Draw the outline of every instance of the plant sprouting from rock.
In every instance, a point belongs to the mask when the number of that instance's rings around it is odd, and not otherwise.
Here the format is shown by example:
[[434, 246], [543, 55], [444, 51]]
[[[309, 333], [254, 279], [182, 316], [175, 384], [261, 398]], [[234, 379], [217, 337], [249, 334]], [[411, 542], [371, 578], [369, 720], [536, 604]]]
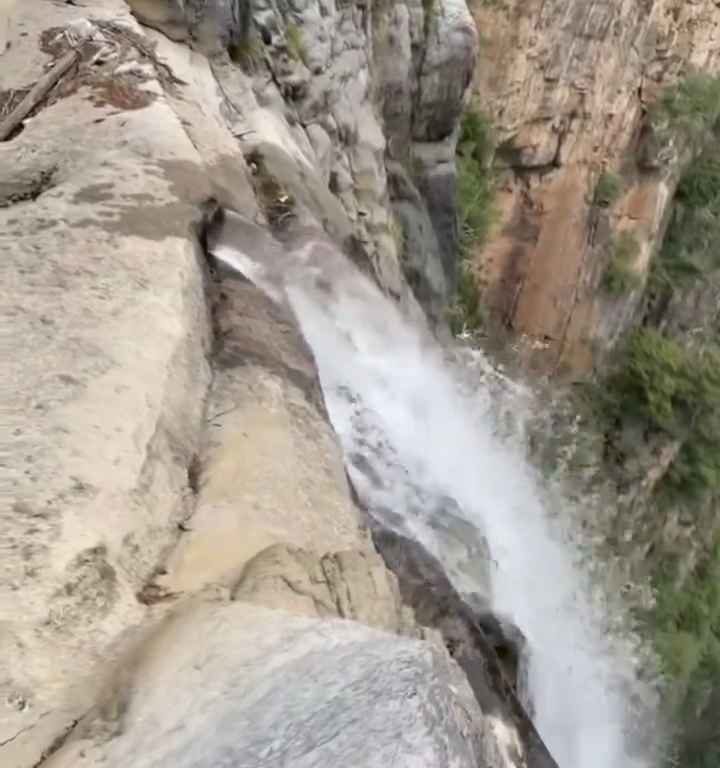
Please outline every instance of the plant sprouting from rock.
[[640, 276], [635, 268], [634, 262], [639, 252], [639, 244], [636, 237], [630, 231], [623, 231], [612, 240], [610, 245], [611, 255], [603, 277], [603, 287], [610, 294], [614, 296], [620, 296], [630, 292], [640, 286], [642, 281]]
[[259, 38], [250, 35], [235, 44], [229, 46], [228, 52], [232, 60], [241, 66], [245, 71], [250, 73], [255, 71], [262, 61], [263, 57], [263, 47]]
[[657, 102], [650, 110], [651, 123], [658, 129], [665, 128], [684, 135], [691, 140], [698, 140], [713, 127], [720, 117], [720, 78], [701, 73], [689, 75], [672, 87], [665, 90]]
[[455, 334], [466, 330], [475, 331], [483, 324], [483, 318], [476, 275], [471, 263], [473, 250], [479, 247], [487, 240], [496, 217], [495, 194], [495, 181], [491, 166], [494, 149], [492, 130], [489, 120], [476, 110], [468, 110], [463, 119], [456, 157], [457, 171], [457, 202], [459, 237], [458, 289], [455, 303], [450, 312], [451, 328]]
[[307, 51], [300, 26], [292, 22], [288, 22], [286, 29], [286, 42], [288, 53], [293, 59], [304, 63], [307, 59]]
[[615, 173], [608, 171], [603, 171], [599, 177], [595, 189], [593, 199], [594, 204], [604, 207], [612, 205], [622, 192], [623, 188], [623, 183], [621, 178]]
[[720, 267], [720, 178], [720, 152], [712, 143], [709, 148], [692, 163], [681, 179], [677, 190], [671, 219], [655, 266], [654, 277], [671, 289], [698, 278]]

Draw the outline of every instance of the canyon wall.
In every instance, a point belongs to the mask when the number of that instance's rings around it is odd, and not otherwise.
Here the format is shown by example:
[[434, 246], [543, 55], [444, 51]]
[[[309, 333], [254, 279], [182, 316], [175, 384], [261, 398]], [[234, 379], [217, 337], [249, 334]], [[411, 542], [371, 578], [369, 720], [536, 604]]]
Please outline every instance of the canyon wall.
[[[716, 75], [720, 69], [720, 8], [711, 0], [570, 0], [478, 2], [470, 4], [482, 39], [472, 99], [476, 108], [487, 114], [497, 137], [496, 163], [499, 173], [499, 221], [490, 242], [475, 256], [475, 270], [484, 286], [483, 298], [489, 309], [493, 328], [520, 342], [527, 365], [545, 374], [588, 372], [636, 320], [653, 254], [662, 238], [675, 187], [688, 154], [677, 143], [658, 147], [647, 115], [662, 92], [695, 71]], [[629, 268], [637, 277], [632, 288], [619, 297], [603, 289], [602, 282], [614, 245], [623, 232], [633, 245]], [[613, 175], [620, 183], [611, 200], [602, 200], [602, 183]]]
[[[284, 299], [265, 295], [246, 277], [219, 267], [210, 242], [223, 229], [236, 248], [254, 259], [319, 238], [342, 250], [422, 323], [424, 316], [408, 283], [437, 318], [452, 292], [455, 266], [454, 157], [458, 126], [476, 49], [476, 31], [463, 2], [399, 3], [373, 8], [364, 3], [258, 3], [254, 8], [229, 0], [202, 2], [91, 0], [85, 4], [38, 2], [0, 5], [0, 30], [9, 37], [0, 55], [0, 225], [4, 376], [0, 585], [0, 763], [13, 768], [91, 765], [208, 765], [349, 764], [519, 767], [553, 765], [498, 669], [486, 680], [473, 651], [473, 688], [439, 629], [422, 627], [374, 546], [344, 470], [340, 448], [327, 416], [315, 362]], [[226, 210], [234, 211], [235, 230], [224, 230]]]

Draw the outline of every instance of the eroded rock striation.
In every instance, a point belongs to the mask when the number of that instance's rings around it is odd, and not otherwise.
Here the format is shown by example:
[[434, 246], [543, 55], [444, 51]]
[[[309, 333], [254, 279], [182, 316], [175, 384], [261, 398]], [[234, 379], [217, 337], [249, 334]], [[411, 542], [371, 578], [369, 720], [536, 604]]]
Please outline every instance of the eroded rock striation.
[[[498, 140], [497, 163], [501, 173], [499, 196], [500, 220], [492, 240], [477, 258], [477, 267], [488, 288], [483, 295], [496, 324], [527, 340], [527, 359], [533, 367], [546, 373], [587, 372], [637, 322], [643, 290], [655, 249], [662, 239], [676, 184], [689, 156], [681, 134], [659, 134], [650, 113], [663, 93], [696, 72], [715, 77], [720, 71], [720, 9], [714, 1], [650, 0], [646, 2], [524, 1], [497, 4], [478, 1], [470, 4], [484, 42], [474, 86], [476, 105], [489, 116]], [[602, 289], [603, 276], [619, 236], [633, 243], [627, 267], [636, 275], [632, 288], [617, 295]]]

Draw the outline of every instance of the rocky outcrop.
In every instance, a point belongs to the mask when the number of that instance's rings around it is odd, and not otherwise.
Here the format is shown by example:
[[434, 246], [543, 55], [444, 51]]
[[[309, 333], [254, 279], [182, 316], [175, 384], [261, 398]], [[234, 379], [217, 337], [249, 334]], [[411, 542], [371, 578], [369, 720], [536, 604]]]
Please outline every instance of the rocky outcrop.
[[378, 95], [388, 138], [387, 154], [390, 161], [387, 167], [393, 210], [402, 226], [403, 238], [402, 255], [408, 280], [427, 308], [437, 314], [455, 290], [458, 238], [455, 204], [455, 167], [454, 154], [466, 89], [470, 84], [477, 45], [477, 34], [464, 2], [412, 3], [381, 6], [373, 10], [375, 60], [380, 86]]
[[250, 26], [250, 4], [241, 0], [159, 0], [128, 0], [128, 4], [133, 14], [141, 24], [161, 31], [173, 40], [188, 42], [192, 47], [210, 54], [220, 53], [240, 44], [247, 39]]
[[[450, 661], [443, 649], [415, 640], [396, 638], [354, 622], [329, 621], [293, 616], [240, 602], [203, 602], [192, 610], [172, 617], [152, 633], [145, 657], [130, 670], [120, 671], [134, 696], [128, 701], [108, 705], [78, 726], [78, 738], [70, 742], [47, 763], [48, 768], [105, 765], [208, 767], [224, 764], [253, 768], [292, 765], [299, 768], [344, 762], [357, 766], [418, 765], [469, 768], [479, 765], [512, 766], [511, 747], [502, 740], [501, 722], [484, 717], [457, 665]], [[116, 737], [98, 746], [94, 736], [105, 731], [115, 732]]]
[[305, 615], [324, 617], [341, 617], [395, 632], [412, 634], [415, 629], [412, 612], [404, 608], [395, 582], [384, 566], [383, 562], [374, 552], [353, 550], [316, 556], [313, 552], [282, 544], [269, 547], [261, 552], [247, 564], [232, 593], [234, 598], [270, 607], [278, 607]]
[[382, 6], [347, 4], [329, 5], [322, 0], [308, 0], [286, 7], [269, 0], [257, 0], [252, 5], [236, 0], [213, 0], [211, 4], [170, 0], [132, 0], [129, 4], [138, 20], [211, 55], [227, 49], [250, 77], [237, 78], [237, 68], [215, 60], [214, 71], [229, 102], [234, 133], [242, 137], [246, 155], [254, 154], [273, 166], [274, 177], [301, 197], [325, 197], [323, 222], [356, 258], [369, 265], [385, 290], [406, 305], [412, 301], [404, 276], [432, 319], [439, 319], [454, 289], [456, 268], [455, 154], [459, 120], [472, 73], [477, 46], [476, 28], [463, 0], [428, 5], [416, 0]]
[[[337, 440], [328, 420], [313, 358], [282, 295], [271, 296], [209, 258], [208, 245], [223, 208], [238, 212], [237, 249], [257, 261], [304, 228], [321, 233], [367, 267], [384, 288], [412, 308], [392, 235], [382, 119], [378, 117], [368, 8], [309, 5], [292, 13], [258, 7], [255, 20], [266, 49], [249, 76], [226, 52], [243, 59], [246, 30], [239, 3], [90, 2], [81, 4], [29, 4], [13, 21], [13, 39], [0, 66], [0, 114], [7, 115], [54, 63], [72, 52], [71, 63], [0, 146], [0, 246], [3, 256], [6, 382], [10, 421], [3, 456], [0, 648], [5, 663], [0, 682], [0, 763], [10, 766], [173, 765], [314, 765], [331, 763], [509, 768], [524, 765], [516, 724], [500, 709], [475, 700], [471, 687], [435, 631], [422, 629], [402, 600], [396, 579], [378, 556], [350, 493]], [[472, 25], [461, 7], [440, 4], [427, 21], [413, 8], [413, 139], [435, 158], [424, 166], [425, 199], [411, 190], [417, 212], [440, 244], [452, 240], [429, 191], [452, 184], [451, 152], [466, 79], [442, 84], [474, 51]], [[299, 43], [310, 34], [317, 63]], [[431, 115], [434, 102], [443, 107], [442, 121]], [[405, 51], [412, 48], [408, 37], [395, 41]]]
[[373, 541], [388, 566], [398, 578], [403, 599], [414, 611], [417, 619], [422, 625], [438, 629], [449, 652], [465, 672], [475, 695], [485, 711], [501, 713], [507, 723], [509, 712], [514, 727], [518, 757], [529, 768], [557, 768], [556, 764], [532, 723], [518, 696], [518, 687], [523, 659], [525, 641], [518, 629], [488, 612], [476, 612], [464, 601], [449, 581], [441, 564], [417, 542], [380, 526], [375, 522], [373, 529]]
[[[268, 65], [273, 76], [268, 79], [265, 67], [254, 64], [257, 108], [244, 123], [247, 147], [263, 143], [270, 106], [281, 104], [302, 159], [321, 169], [322, 179], [340, 203], [350, 223], [354, 245], [371, 264], [383, 288], [406, 304], [404, 270], [412, 287], [432, 317], [438, 318], [454, 287], [456, 235], [454, 204], [454, 157], [458, 122], [472, 69], [477, 44], [474, 24], [464, 3], [445, 2], [430, 6], [414, 0], [385, 6], [342, 4], [332, 8], [323, 2], [302, 2], [286, 13], [272, 2], [255, 3], [254, 20], [266, 33], [267, 44], [253, 43], [253, 56]], [[424, 234], [423, 248], [419, 252], [412, 246]]]
[[[634, 323], [642, 292], [636, 287], [617, 297], [602, 289], [603, 276], [612, 253], [613, 241], [623, 231], [636, 241], [628, 263], [641, 288], [663, 229], [674, 188], [685, 156], [668, 145], [649, 162], [646, 150], [652, 137], [647, 113], [663, 90], [694, 71], [716, 74], [720, 71], [720, 9], [713, 1], [650, 0], [646, 2], [538, 2], [472, 3], [472, 10], [485, 43], [477, 72], [474, 103], [489, 115], [497, 134], [501, 220], [491, 241], [475, 263], [488, 287], [484, 297], [497, 324], [526, 339], [528, 362], [544, 372], [585, 371]], [[603, 174], [615, 174], [620, 185], [611, 202], [595, 197]]]

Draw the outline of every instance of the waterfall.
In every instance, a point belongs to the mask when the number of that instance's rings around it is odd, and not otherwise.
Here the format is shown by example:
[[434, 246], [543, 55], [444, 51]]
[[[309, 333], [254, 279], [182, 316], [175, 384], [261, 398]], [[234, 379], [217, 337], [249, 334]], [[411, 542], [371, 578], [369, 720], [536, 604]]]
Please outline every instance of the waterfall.
[[[350, 472], [364, 502], [374, 514], [385, 516], [384, 523], [416, 536], [443, 562], [457, 589], [469, 599], [488, 600], [494, 611], [510, 618], [527, 638], [526, 701], [539, 731], [561, 768], [621, 768], [644, 763], [634, 756], [626, 733], [628, 720], [627, 681], [633, 679], [632, 661], [613, 651], [592, 602], [587, 579], [557, 521], [563, 517], [545, 510], [533, 472], [518, 449], [496, 436], [492, 421], [492, 400], [484, 389], [469, 393], [441, 349], [422, 325], [408, 320], [397, 306], [323, 238], [308, 238], [289, 251], [269, 242], [262, 263], [253, 262], [239, 247], [252, 224], [231, 220], [214, 252], [216, 257], [291, 305], [316, 358], [330, 417], [340, 438]], [[490, 557], [482, 564], [482, 541], [487, 541]], [[428, 500], [449, 499], [449, 503], [423, 503]]]

